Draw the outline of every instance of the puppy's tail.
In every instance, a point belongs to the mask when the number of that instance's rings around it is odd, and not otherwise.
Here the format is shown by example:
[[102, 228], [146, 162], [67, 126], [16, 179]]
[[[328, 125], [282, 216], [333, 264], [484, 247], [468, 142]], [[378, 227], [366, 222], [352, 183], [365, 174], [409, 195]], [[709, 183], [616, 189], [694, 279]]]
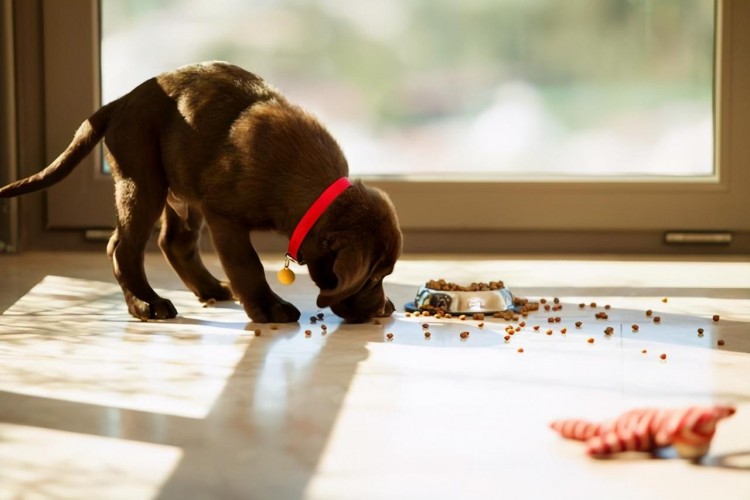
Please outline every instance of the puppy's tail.
[[65, 151], [43, 170], [33, 175], [0, 188], [0, 198], [7, 198], [22, 195], [47, 188], [59, 182], [71, 173], [76, 166], [86, 157], [103, 137], [110, 119], [116, 108], [117, 101], [102, 107], [80, 126], [76, 132], [72, 141]]

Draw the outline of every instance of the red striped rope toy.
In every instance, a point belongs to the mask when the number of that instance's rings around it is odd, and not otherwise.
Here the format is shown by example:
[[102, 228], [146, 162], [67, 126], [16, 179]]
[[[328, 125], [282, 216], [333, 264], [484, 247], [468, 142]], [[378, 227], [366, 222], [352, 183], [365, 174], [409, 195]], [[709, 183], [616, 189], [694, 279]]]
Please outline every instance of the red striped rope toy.
[[621, 452], [632, 451], [650, 452], [662, 447], [673, 446], [681, 458], [697, 458], [707, 453], [719, 421], [734, 414], [736, 409], [730, 406], [717, 405], [708, 407], [694, 406], [681, 409], [666, 409], [650, 408], [634, 409], [613, 420], [601, 423], [590, 422], [579, 419], [565, 419], [552, 422], [549, 426], [566, 438], [584, 441], [587, 447], [587, 453], [592, 456], [606, 456]]

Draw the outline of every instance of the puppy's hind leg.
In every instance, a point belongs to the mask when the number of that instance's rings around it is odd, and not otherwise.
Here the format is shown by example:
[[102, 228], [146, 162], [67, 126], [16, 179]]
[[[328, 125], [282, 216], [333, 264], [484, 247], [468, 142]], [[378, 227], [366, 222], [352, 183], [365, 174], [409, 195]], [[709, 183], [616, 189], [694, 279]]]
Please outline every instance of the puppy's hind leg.
[[164, 255], [174, 270], [180, 277], [187, 287], [203, 302], [214, 300], [218, 301], [231, 300], [233, 296], [231, 288], [214, 277], [206, 268], [201, 258], [199, 250], [200, 233], [203, 226], [203, 216], [195, 209], [183, 205], [183, 212], [180, 216], [173, 207], [167, 204], [163, 210], [159, 245]]
[[144, 183], [138, 186], [132, 179], [117, 178], [115, 182], [115, 192], [118, 215], [116, 229], [109, 242], [107, 251], [112, 261], [115, 276], [121, 287], [130, 313], [141, 320], [174, 318], [178, 313], [170, 301], [159, 296], [149, 284], [145, 274], [144, 263], [144, 251], [151, 232], [165, 203], [167, 191], [166, 186], [159, 183]]

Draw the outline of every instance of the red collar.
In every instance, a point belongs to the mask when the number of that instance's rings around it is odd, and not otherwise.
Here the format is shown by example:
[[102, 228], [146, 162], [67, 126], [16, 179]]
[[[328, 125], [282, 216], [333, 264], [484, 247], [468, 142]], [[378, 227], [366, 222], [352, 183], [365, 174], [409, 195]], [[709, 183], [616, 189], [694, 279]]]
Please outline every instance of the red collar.
[[351, 186], [350, 181], [345, 176], [337, 180], [329, 186], [316, 200], [310, 207], [298, 223], [291, 236], [286, 257], [300, 264], [304, 263], [298, 259], [299, 248], [310, 230], [325, 211], [341, 193]]

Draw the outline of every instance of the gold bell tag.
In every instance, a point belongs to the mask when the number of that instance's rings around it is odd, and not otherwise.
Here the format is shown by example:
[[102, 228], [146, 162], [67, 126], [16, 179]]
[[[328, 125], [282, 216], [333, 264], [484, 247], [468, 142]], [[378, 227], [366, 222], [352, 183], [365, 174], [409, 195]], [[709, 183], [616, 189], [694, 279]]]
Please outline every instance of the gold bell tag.
[[284, 266], [277, 274], [277, 278], [280, 283], [284, 285], [291, 285], [295, 280], [295, 275], [293, 271], [289, 268], [290, 260], [286, 258]]

